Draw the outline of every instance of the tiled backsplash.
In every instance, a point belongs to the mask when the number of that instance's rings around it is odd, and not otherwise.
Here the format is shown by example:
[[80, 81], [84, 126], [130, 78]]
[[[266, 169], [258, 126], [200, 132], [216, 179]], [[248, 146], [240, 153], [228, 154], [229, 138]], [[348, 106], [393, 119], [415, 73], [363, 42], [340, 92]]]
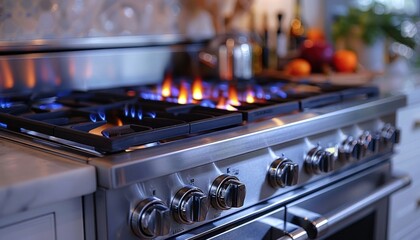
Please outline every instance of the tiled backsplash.
[[193, 0], [0, 0], [0, 41], [17, 41], [37, 39], [56, 39], [86, 37], [121, 36], [128, 35], [169, 34], [185, 33], [186, 30], [181, 28], [186, 15], [195, 13], [184, 6], [187, 2], [193, 3]]

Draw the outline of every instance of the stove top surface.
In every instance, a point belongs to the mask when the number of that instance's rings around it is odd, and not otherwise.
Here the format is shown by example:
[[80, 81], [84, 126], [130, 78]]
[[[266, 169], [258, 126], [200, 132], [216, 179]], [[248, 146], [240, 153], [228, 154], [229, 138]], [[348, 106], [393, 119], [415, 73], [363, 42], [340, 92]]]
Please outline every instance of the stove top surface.
[[326, 84], [322, 85], [276, 81], [263, 83], [237, 83], [204, 81], [198, 78], [190, 82], [165, 78], [162, 84], [136, 87], [127, 87], [93, 91], [79, 92], [40, 93], [2, 94], [0, 98], [0, 127], [13, 131], [48, 139], [71, 145], [78, 145], [102, 153], [113, 153], [126, 150], [132, 147], [145, 147], [207, 133], [272, 118], [296, 113], [349, 100], [370, 98], [379, 95], [378, 88], [371, 86], [345, 88]]

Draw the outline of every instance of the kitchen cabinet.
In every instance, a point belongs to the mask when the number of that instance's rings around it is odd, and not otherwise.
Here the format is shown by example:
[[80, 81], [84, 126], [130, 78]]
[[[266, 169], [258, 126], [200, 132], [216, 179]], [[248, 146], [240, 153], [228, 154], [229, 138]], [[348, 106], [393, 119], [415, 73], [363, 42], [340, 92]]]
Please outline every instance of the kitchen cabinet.
[[62, 240], [85, 239], [85, 229], [83, 196], [91, 195], [96, 189], [96, 176], [94, 167], [81, 162], [72, 161], [60, 156], [37, 150], [32, 149], [25, 145], [9, 141], [7, 133], [3, 133], [0, 139], [0, 240], [19, 240], [23, 239], [42, 240], [58, 239]]
[[401, 136], [400, 143], [397, 148], [393, 162], [395, 171], [407, 173], [411, 176], [412, 182], [410, 186], [392, 195], [390, 201], [390, 213], [388, 235], [390, 240], [411, 239], [420, 239], [420, 152], [420, 101], [413, 101], [412, 97], [420, 96], [420, 88], [408, 93], [408, 106], [399, 110], [397, 116], [397, 125], [401, 132]]

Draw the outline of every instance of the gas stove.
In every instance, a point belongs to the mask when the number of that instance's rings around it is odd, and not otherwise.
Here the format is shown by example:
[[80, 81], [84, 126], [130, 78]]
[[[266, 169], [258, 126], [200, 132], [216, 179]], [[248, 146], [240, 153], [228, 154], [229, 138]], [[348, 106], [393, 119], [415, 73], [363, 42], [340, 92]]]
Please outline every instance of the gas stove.
[[[232, 231], [259, 222], [259, 230], [267, 228], [272, 236], [264, 239], [304, 239], [330, 235], [342, 230], [334, 225], [337, 218], [322, 220], [324, 216], [309, 213], [323, 223], [330, 221], [328, 232], [323, 224], [311, 228], [293, 218], [299, 215], [295, 207], [302, 199], [348, 181], [356, 176], [378, 176], [369, 190], [384, 199], [398, 189], [408, 184], [408, 179], [393, 181], [389, 160], [394, 144], [398, 143], [399, 131], [394, 128], [396, 110], [405, 104], [405, 97], [400, 95], [381, 95], [375, 86], [340, 87], [328, 84], [297, 83], [280, 80], [245, 82], [223, 82], [211, 80], [173, 78], [167, 75], [161, 84], [123, 87], [86, 91], [74, 91], [47, 93], [3, 93], [0, 106], [0, 123], [1, 137], [24, 143], [35, 148], [95, 166], [97, 170], [98, 188], [94, 195], [85, 197], [85, 215], [85, 225], [88, 230], [87, 238], [108, 239], [226, 239], [228, 233], [235, 233], [237, 238], [249, 230]], [[364, 187], [357, 185], [345, 191], [351, 192]], [[371, 197], [359, 197], [351, 205]], [[260, 218], [270, 214], [269, 220]], [[330, 200], [326, 205], [335, 206]], [[282, 222], [274, 227], [274, 222]]]

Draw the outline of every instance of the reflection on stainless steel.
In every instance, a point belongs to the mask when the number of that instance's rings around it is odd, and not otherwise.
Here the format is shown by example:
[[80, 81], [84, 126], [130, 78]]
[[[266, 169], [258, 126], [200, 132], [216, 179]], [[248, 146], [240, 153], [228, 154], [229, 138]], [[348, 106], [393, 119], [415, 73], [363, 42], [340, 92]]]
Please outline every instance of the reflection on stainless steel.
[[92, 37], [68, 39], [40, 39], [24, 41], [0, 41], [0, 50], [3, 52], [21, 52], [25, 53], [37, 51], [66, 50], [100, 49], [105, 48], [137, 47], [148, 46], [171, 45], [186, 42], [187, 40], [184, 35], [168, 34], [160, 34], [158, 35], [126, 36], [100, 37]]
[[29, 54], [31, 53], [3, 56], [0, 55], [0, 65], [2, 78], [4, 78], [3, 86], [0, 92], [8, 90], [10, 92], [27, 91], [53, 91], [71, 89], [76, 89], [83, 90], [114, 87], [117, 83], [119, 86], [136, 85], [160, 82], [162, 75], [171, 63], [170, 60], [172, 56], [177, 54], [175, 50], [168, 46], [162, 46], [158, 47], [117, 49], [111, 50], [90, 50], [74, 52], [38, 53]]

